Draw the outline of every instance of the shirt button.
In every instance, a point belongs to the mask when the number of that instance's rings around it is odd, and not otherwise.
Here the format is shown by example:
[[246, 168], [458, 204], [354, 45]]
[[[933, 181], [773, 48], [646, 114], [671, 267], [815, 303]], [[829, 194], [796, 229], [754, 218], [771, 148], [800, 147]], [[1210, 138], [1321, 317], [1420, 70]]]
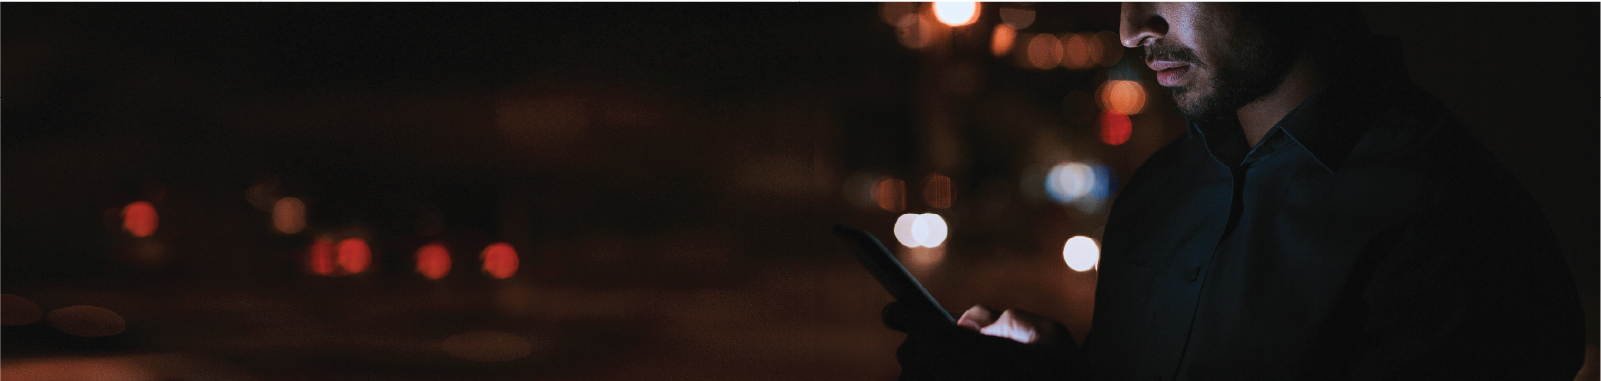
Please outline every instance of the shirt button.
[[1192, 282], [1196, 280], [1200, 273], [1201, 267], [1197, 266], [1188, 272], [1187, 276], [1187, 280]]

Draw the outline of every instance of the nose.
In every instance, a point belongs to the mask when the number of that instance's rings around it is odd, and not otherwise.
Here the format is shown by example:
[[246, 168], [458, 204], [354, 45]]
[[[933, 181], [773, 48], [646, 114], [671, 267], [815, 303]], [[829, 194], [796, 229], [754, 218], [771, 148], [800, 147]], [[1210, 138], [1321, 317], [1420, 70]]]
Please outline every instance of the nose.
[[1152, 3], [1134, 2], [1125, 2], [1122, 6], [1120, 21], [1120, 38], [1123, 46], [1130, 48], [1138, 48], [1164, 36], [1168, 31], [1168, 24], [1163, 17], [1153, 12]]

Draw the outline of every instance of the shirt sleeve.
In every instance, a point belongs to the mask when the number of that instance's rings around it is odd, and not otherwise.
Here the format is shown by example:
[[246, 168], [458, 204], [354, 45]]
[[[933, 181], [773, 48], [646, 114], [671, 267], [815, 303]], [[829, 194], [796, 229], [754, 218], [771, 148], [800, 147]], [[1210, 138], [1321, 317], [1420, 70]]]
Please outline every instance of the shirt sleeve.
[[1504, 170], [1451, 171], [1436, 182], [1443, 185], [1424, 201], [1419, 213], [1386, 230], [1365, 246], [1347, 291], [1319, 335], [1321, 345], [1308, 354], [1316, 374], [1305, 375], [1307, 379], [1404, 380], [1572, 380], [1583, 362], [1583, 316], [1572, 279], [1549, 226], [1532, 200]]

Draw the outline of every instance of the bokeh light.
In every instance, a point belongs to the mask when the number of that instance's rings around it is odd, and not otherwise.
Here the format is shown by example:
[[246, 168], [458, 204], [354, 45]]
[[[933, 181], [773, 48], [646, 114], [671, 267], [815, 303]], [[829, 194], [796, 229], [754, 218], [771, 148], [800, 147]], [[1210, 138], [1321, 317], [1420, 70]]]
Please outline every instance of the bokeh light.
[[278, 200], [275, 204], [272, 210], [272, 217], [274, 228], [280, 232], [287, 234], [294, 234], [299, 232], [305, 228], [306, 220], [304, 203], [299, 199], [292, 197], [285, 197]]
[[370, 264], [372, 259], [372, 254], [369, 246], [363, 239], [357, 238], [347, 238], [339, 242], [336, 249], [337, 263], [342, 270], [351, 274], [364, 272]]
[[880, 14], [881, 20], [887, 24], [894, 26], [899, 25], [903, 17], [910, 14], [915, 14], [918, 10], [918, 3], [912, 2], [885, 2], [880, 4]]
[[937, 208], [950, 208], [954, 199], [954, 192], [951, 178], [936, 173], [930, 175], [924, 180], [923, 193], [925, 201], [932, 207]]
[[515, 360], [530, 355], [535, 348], [530, 341], [520, 336], [505, 332], [495, 331], [471, 331], [447, 337], [442, 344], [442, 349], [447, 353], [455, 357], [473, 361], [486, 362], [495, 362]]
[[894, 229], [896, 239], [904, 246], [913, 248], [920, 247], [927, 247], [932, 248], [941, 245], [948, 236], [948, 226], [942, 217], [936, 214], [927, 213], [925, 214], [904, 214], [897, 219]]
[[1017, 38], [1017, 33], [1015, 29], [1005, 24], [997, 24], [991, 36], [991, 51], [994, 56], [998, 57], [1002, 57], [1008, 54], [1011, 50]]
[[1072, 270], [1083, 272], [1094, 268], [1098, 261], [1099, 257], [1099, 250], [1098, 246], [1093, 239], [1083, 236], [1076, 236], [1069, 239], [1065, 244], [1063, 250], [1063, 256], [1066, 263]]
[[55, 310], [50, 312], [47, 317], [50, 324], [63, 332], [84, 337], [100, 337], [120, 334], [126, 327], [126, 323], [122, 317], [115, 312], [99, 307], [80, 305]]
[[933, 2], [933, 10], [936, 17], [940, 22], [953, 27], [966, 25], [972, 23], [978, 19], [980, 3], [976, 2]]
[[307, 271], [313, 274], [326, 276], [331, 275], [338, 269], [334, 249], [334, 244], [329, 241], [320, 239], [315, 241], [309, 246], [305, 257]]
[[440, 279], [447, 275], [452, 265], [452, 261], [448, 250], [444, 245], [437, 243], [432, 243], [423, 246], [417, 250], [415, 255], [416, 267], [416, 271], [427, 279], [434, 280]]
[[1102, 31], [1094, 34], [1092, 44], [1102, 46], [1098, 64], [1102, 66], [1110, 67], [1118, 63], [1123, 58], [1124, 48], [1118, 40], [1117, 33], [1106, 31]]
[[929, 45], [933, 42], [936, 36], [935, 24], [933, 20], [929, 20], [917, 13], [905, 14], [896, 24], [897, 28], [897, 38], [902, 45], [913, 49], [920, 49]]
[[501, 242], [492, 244], [485, 248], [481, 254], [484, 272], [495, 278], [504, 279], [513, 276], [517, 271], [520, 264], [520, 260], [517, 253], [513, 247], [507, 243]]
[[1007, 6], [999, 9], [999, 14], [1003, 24], [1015, 29], [1022, 29], [1031, 25], [1035, 20], [1036, 16], [1036, 12], [1031, 9], [1015, 6]]
[[159, 219], [156, 211], [151, 203], [143, 201], [137, 201], [130, 204], [123, 208], [121, 214], [123, 218], [123, 229], [136, 237], [147, 237], [152, 235], [156, 230], [159, 223]]
[[1099, 49], [1092, 48], [1089, 40], [1082, 35], [1076, 34], [1068, 34], [1060, 38], [1063, 53], [1060, 63], [1064, 68], [1075, 70], [1090, 68], [1098, 59]]
[[1053, 200], [1064, 204], [1073, 202], [1089, 194], [1096, 185], [1096, 179], [1093, 168], [1081, 163], [1068, 163], [1053, 167], [1046, 176], [1046, 192]]
[[1055, 36], [1048, 34], [1038, 34], [1030, 38], [1027, 47], [1027, 56], [1030, 64], [1039, 69], [1050, 69], [1056, 67], [1061, 61], [1063, 53], [1062, 47], [1058, 40]]
[[884, 178], [875, 183], [872, 190], [873, 197], [876, 203], [881, 209], [892, 212], [897, 212], [905, 209], [906, 205], [905, 198], [905, 181], [893, 178]]
[[1139, 82], [1127, 80], [1108, 80], [1097, 88], [1097, 103], [1102, 109], [1116, 112], [1125, 115], [1136, 115], [1144, 109], [1146, 102], [1146, 94], [1143, 87]]
[[31, 324], [39, 320], [43, 312], [38, 305], [31, 301], [20, 296], [9, 294], [0, 294], [0, 324], [5, 326]]
[[1132, 132], [1132, 121], [1128, 116], [1114, 111], [1109, 110], [1103, 112], [1099, 118], [1100, 134], [1100, 138], [1104, 143], [1115, 146], [1125, 143], [1129, 140]]

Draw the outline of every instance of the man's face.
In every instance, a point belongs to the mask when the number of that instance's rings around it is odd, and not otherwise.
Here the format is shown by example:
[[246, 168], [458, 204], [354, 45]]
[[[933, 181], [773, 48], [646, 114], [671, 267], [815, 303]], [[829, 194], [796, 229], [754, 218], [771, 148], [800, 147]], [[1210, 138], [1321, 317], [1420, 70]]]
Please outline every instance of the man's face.
[[1241, 107], [1273, 91], [1279, 84], [1293, 63], [1293, 54], [1282, 47], [1271, 47], [1258, 26], [1245, 20], [1236, 5], [1220, 3], [1124, 3], [1120, 25], [1121, 38], [1125, 46], [1145, 48], [1145, 61], [1157, 74], [1159, 84], [1170, 90], [1181, 113], [1191, 120], [1211, 120], [1231, 115]]

